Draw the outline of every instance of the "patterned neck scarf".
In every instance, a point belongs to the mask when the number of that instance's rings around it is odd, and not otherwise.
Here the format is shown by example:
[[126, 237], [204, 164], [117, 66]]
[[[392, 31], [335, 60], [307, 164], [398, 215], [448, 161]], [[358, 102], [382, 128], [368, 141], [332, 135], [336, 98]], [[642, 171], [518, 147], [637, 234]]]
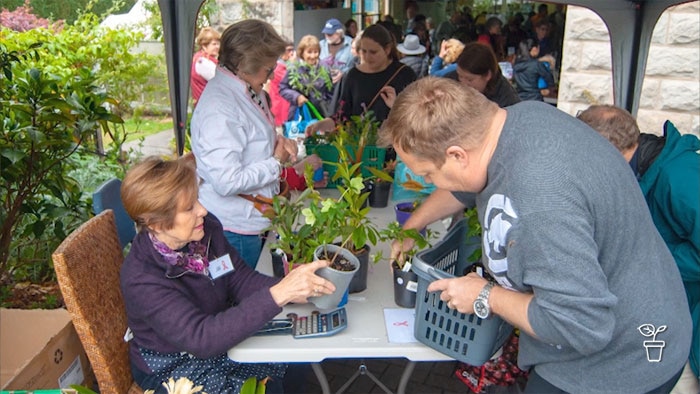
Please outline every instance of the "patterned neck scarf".
[[260, 95], [259, 96], [247, 82], [246, 85], [250, 96], [254, 103], [255, 102], [266, 114], [268, 111], [267, 107], [268, 106], [264, 105], [262, 97], [260, 96], [263, 96], [262, 90]]
[[188, 243], [188, 251], [174, 251], [164, 243], [156, 238], [153, 234], [149, 232], [149, 237], [154, 247], [169, 265], [182, 267], [187, 270], [197, 273], [208, 275], [208, 271], [209, 261], [207, 257], [208, 243], [206, 246], [200, 241], [193, 241]]
[[254, 103], [261, 109], [264, 116], [266, 116], [268, 121], [274, 126], [274, 118], [271, 112], [263, 91], [259, 94], [257, 94], [250, 84], [243, 79], [238, 76], [236, 72], [233, 71], [224, 65], [219, 66], [230, 73], [242, 82], [245, 83], [249, 96]]

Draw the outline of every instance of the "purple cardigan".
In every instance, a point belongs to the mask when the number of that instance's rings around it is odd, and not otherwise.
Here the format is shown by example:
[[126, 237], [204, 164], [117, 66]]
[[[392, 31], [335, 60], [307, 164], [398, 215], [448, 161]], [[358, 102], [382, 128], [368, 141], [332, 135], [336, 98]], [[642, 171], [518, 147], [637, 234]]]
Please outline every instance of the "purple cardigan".
[[168, 265], [152, 245], [146, 231], [141, 231], [133, 241], [131, 249], [121, 269], [121, 288], [125, 303], [129, 326], [135, 336], [130, 342], [131, 363], [144, 372], [151, 372], [142, 359], [138, 348], [143, 347], [160, 353], [187, 352], [199, 358], [207, 358], [220, 355], [253, 334], [282, 310], [273, 300], [269, 288], [280, 280], [259, 273], [248, 267], [225, 239], [221, 223], [214, 215], [210, 214], [205, 217], [203, 244], [209, 243], [208, 258], [212, 260], [228, 252], [236, 270], [214, 280], [207, 276], [186, 271], [180, 267]]

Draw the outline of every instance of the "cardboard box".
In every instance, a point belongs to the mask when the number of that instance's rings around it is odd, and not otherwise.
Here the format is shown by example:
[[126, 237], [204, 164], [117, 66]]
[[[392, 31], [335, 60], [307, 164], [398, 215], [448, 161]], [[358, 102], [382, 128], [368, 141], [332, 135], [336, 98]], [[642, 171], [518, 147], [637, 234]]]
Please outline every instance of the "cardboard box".
[[45, 310], [0, 309], [0, 387], [4, 390], [33, 390], [67, 388], [75, 384], [90, 388], [95, 387], [91, 367], [68, 313], [65, 309]]

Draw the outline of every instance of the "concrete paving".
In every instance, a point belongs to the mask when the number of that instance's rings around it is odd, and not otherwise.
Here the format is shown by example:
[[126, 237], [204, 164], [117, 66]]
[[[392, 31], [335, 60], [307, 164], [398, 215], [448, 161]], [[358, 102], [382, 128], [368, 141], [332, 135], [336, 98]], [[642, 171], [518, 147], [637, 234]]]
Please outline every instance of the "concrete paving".
[[147, 136], [143, 141], [138, 140], [125, 143], [123, 147], [126, 152], [132, 151], [131, 155], [137, 157], [145, 157], [150, 155], [165, 156], [169, 156], [175, 154], [175, 137], [174, 130], [170, 129]]

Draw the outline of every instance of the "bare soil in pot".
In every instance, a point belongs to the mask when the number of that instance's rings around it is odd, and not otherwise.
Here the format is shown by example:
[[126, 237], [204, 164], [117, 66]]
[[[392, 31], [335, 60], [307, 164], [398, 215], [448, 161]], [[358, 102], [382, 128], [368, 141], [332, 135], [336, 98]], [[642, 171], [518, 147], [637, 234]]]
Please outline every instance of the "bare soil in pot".
[[353, 271], [355, 268], [354, 264], [339, 254], [336, 255], [332, 252], [327, 251], [323, 251], [320, 258], [326, 260], [331, 261], [330, 268], [340, 271]]

